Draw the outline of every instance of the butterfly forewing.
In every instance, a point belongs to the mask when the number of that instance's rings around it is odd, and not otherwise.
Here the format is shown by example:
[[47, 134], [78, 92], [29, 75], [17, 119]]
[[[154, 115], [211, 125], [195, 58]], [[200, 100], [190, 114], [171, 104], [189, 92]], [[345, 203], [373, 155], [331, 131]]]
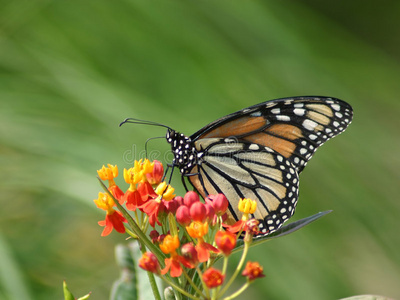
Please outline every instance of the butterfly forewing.
[[331, 138], [344, 131], [352, 120], [352, 109], [350, 105], [338, 99], [323, 97], [294, 97], [268, 101], [242, 110], [224, 117], [211, 123], [190, 137], [194, 140], [209, 138], [233, 137], [239, 140], [257, 144], [271, 148], [291, 161], [300, 173], [317, 148]]

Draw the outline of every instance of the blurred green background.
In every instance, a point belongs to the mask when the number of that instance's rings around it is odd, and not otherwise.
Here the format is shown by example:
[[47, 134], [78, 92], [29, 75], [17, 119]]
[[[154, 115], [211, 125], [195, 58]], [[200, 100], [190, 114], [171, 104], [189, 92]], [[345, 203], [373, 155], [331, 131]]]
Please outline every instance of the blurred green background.
[[[0, 299], [62, 299], [62, 280], [66, 279], [75, 296], [92, 291], [92, 299], [107, 299], [112, 282], [119, 275], [114, 260], [114, 246], [125, 238], [115, 233], [105, 238], [99, 237], [102, 230], [96, 223], [105, 216], [93, 203], [100, 189], [95, 172], [105, 163], [117, 164], [121, 170], [143, 155], [146, 138], [165, 135], [165, 129], [134, 125], [117, 126], [125, 117], [132, 117], [161, 122], [189, 135], [216, 118], [266, 100], [294, 95], [326, 95], [346, 100], [354, 107], [355, 115], [353, 123], [345, 133], [322, 147], [301, 175], [300, 201], [293, 221], [321, 211], [333, 209], [333, 213], [294, 234], [252, 249], [249, 259], [260, 261], [267, 277], [255, 283], [241, 299], [332, 299], [367, 293], [400, 298], [400, 203], [399, 199], [400, 101], [400, 1], [328, 1], [307, 0], [301, 1], [134, 1], [48, 1], [16, 0], [0, 2], [0, 156], [1, 161], [0, 258]], [[152, 157], [168, 161], [168, 145], [163, 139], [149, 143]], [[184, 191], [177, 177], [174, 181], [180, 195]]]

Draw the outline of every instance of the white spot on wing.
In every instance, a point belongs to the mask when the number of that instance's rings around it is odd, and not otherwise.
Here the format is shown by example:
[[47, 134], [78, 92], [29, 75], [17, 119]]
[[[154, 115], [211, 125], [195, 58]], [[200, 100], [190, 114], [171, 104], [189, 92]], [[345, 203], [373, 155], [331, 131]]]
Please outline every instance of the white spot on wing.
[[319, 124], [311, 120], [307, 119], [305, 119], [302, 124], [304, 128], [306, 128], [308, 130], [313, 131], [318, 125]]

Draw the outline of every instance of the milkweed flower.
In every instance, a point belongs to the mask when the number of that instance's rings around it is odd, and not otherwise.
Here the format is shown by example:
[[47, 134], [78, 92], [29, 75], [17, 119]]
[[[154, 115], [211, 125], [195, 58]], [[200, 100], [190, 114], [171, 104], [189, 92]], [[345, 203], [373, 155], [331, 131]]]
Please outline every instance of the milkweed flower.
[[165, 268], [161, 270], [161, 275], [165, 275], [169, 270], [171, 277], [179, 277], [182, 273], [182, 269], [181, 264], [188, 268], [193, 268], [193, 265], [182, 256], [178, 255], [177, 250], [180, 245], [179, 238], [178, 236], [174, 236], [167, 234], [159, 246], [163, 253], [170, 254], [170, 258], [165, 258]]
[[251, 261], [247, 262], [246, 266], [243, 272], [242, 273], [243, 276], [247, 277], [249, 281], [256, 280], [254, 279], [265, 277], [265, 276], [263, 273], [263, 269], [259, 264], [258, 262], [249, 262]]
[[108, 188], [109, 190], [113, 195], [120, 203], [122, 205], [124, 202], [123, 198], [124, 194], [121, 189], [117, 186], [114, 180], [118, 175], [118, 167], [110, 164], [108, 164], [106, 168], [103, 164], [101, 169], [97, 170], [97, 172], [99, 176], [102, 180], [108, 180], [109, 187]]
[[232, 225], [228, 225], [224, 224], [224, 227], [229, 231], [233, 233], [239, 233], [245, 230], [247, 230], [247, 228], [246, 224], [249, 219], [249, 215], [254, 213], [256, 210], [257, 206], [257, 202], [253, 200], [245, 198], [244, 199], [240, 199], [238, 206], [239, 211], [243, 213], [242, 218], [242, 219], [237, 221], [236, 223]]
[[236, 241], [237, 241], [236, 235], [228, 231], [218, 231], [215, 236], [215, 241], [218, 248], [225, 256], [229, 256], [236, 245]]
[[190, 225], [186, 227], [186, 229], [189, 235], [193, 238], [197, 239], [197, 243], [195, 247], [198, 254], [198, 258], [199, 262], [206, 262], [210, 257], [210, 252], [218, 253], [220, 251], [219, 250], [210, 244], [206, 242], [205, 242], [203, 237], [208, 233], [208, 223], [206, 222], [204, 223], [196, 221], [192, 221]]
[[162, 200], [168, 201], [172, 200], [175, 196], [174, 192], [174, 188], [164, 182], [163, 182], [159, 184], [155, 190], [155, 193], [158, 195], [156, 199], [151, 199], [149, 200], [141, 206], [141, 208], [145, 214], [146, 213], [149, 217], [149, 222], [152, 227], [155, 227], [155, 223], [156, 223], [161, 226], [161, 223], [158, 218], [158, 213], [159, 215], [160, 210], [163, 210], [164, 206], [162, 203]]
[[208, 270], [203, 273], [202, 279], [208, 288], [214, 288], [219, 286], [223, 284], [225, 277], [220, 271], [214, 268], [209, 268]]
[[102, 209], [106, 211], [106, 216], [105, 220], [97, 222], [101, 226], [105, 226], [101, 236], [106, 236], [111, 233], [113, 227], [117, 232], [121, 233], [125, 233], [125, 228], [123, 223], [127, 221], [120, 212], [113, 209], [114, 203], [113, 199], [106, 193], [99, 192], [98, 199], [95, 199], [94, 201], [97, 207]]

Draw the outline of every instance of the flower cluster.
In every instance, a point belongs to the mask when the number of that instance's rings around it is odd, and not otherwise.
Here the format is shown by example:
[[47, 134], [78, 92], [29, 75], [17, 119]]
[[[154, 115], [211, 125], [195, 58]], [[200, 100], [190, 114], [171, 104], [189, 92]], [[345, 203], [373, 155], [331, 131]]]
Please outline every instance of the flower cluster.
[[[129, 186], [125, 193], [117, 186], [114, 180], [118, 175], [118, 168], [112, 165], [104, 166], [97, 173], [102, 180], [108, 180], [108, 191], [99, 194], [98, 199], [94, 200], [95, 204], [106, 212], [106, 219], [98, 223], [105, 227], [101, 236], [109, 235], [113, 229], [120, 233], [127, 233], [142, 245], [143, 255], [139, 261], [139, 266], [150, 274], [155, 274], [163, 279], [173, 288], [175, 293], [179, 293], [192, 299], [220, 299], [243, 268], [245, 260], [253, 235], [258, 234], [258, 221], [249, 217], [256, 210], [256, 202], [249, 199], [239, 199], [239, 209], [243, 214], [242, 219], [232, 225], [223, 224], [227, 218], [229, 203], [223, 194], [211, 195], [202, 202], [196, 192], [192, 191], [187, 192], [183, 198], [174, 194], [174, 188], [162, 181], [164, 170], [162, 164], [157, 161], [151, 162], [146, 159], [135, 162], [133, 167], [129, 169], [124, 169], [124, 179]], [[229, 296], [231, 300], [246, 289], [253, 280], [264, 276], [262, 267], [256, 262], [248, 262], [241, 274], [247, 278], [246, 283], [235, 293]], [[226, 271], [229, 257], [235, 250], [238, 237], [244, 237], [244, 244], [240, 261], [233, 275], [229, 276]], [[223, 259], [222, 270], [215, 268], [214, 263], [221, 258]], [[150, 225], [153, 229], [147, 234]]]

